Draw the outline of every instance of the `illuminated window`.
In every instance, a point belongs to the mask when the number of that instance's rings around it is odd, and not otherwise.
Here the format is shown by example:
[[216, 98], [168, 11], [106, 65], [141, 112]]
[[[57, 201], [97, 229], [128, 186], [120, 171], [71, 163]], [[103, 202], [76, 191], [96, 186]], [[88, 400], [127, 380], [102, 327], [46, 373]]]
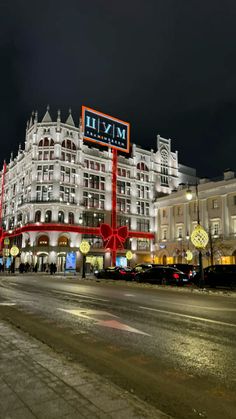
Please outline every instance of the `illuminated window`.
[[48, 236], [44, 235], [43, 235], [39, 237], [38, 240], [38, 246], [48, 246], [49, 242], [49, 240]]
[[61, 236], [60, 238], [59, 236], [58, 242], [58, 246], [67, 246], [69, 245], [69, 241], [67, 237], [65, 236]]
[[139, 238], [138, 240], [137, 238], [137, 250], [149, 250], [150, 248], [150, 243], [149, 239], [143, 239]]

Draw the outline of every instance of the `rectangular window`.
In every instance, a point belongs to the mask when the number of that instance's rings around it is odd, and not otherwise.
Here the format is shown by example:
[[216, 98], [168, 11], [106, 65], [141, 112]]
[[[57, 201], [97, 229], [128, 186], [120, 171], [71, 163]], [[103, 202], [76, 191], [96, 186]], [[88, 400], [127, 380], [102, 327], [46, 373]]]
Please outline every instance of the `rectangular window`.
[[150, 221], [148, 220], [146, 220], [142, 218], [138, 218], [137, 221], [137, 229], [138, 231], [149, 232], [150, 230]]
[[219, 207], [218, 200], [217, 199], [213, 199], [212, 202], [212, 207], [213, 209], [217, 209]]
[[163, 229], [162, 232], [162, 240], [166, 240], [167, 238], [167, 229]]
[[150, 248], [150, 241], [147, 239], [137, 239], [137, 250], [149, 250]]
[[182, 239], [182, 227], [178, 227], [177, 230], [177, 237], [178, 239]]
[[218, 236], [219, 234], [219, 223], [217, 222], [218, 223], [213, 223], [213, 228], [212, 231], [213, 229], [213, 234], [214, 236]]

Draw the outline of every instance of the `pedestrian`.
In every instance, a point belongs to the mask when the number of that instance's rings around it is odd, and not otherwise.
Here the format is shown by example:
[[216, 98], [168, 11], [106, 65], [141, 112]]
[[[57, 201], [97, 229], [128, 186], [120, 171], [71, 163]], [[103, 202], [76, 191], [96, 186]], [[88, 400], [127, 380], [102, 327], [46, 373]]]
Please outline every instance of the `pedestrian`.
[[50, 263], [50, 274], [52, 275], [54, 272], [54, 268], [53, 263]]

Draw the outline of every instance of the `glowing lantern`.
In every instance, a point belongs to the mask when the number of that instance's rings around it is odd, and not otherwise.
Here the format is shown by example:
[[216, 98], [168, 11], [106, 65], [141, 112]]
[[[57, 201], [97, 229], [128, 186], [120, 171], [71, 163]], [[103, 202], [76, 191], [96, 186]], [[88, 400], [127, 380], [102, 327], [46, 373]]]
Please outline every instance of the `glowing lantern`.
[[19, 248], [16, 246], [12, 246], [10, 250], [10, 252], [11, 256], [15, 257], [16, 256], [19, 254]]
[[133, 253], [130, 251], [128, 251], [127, 250], [126, 255], [127, 260], [131, 260], [133, 256]]
[[200, 224], [197, 224], [193, 231], [191, 235], [191, 241], [196, 248], [200, 250], [205, 248], [207, 244], [209, 239], [208, 234]]
[[186, 251], [186, 256], [185, 257], [187, 261], [191, 261], [193, 258], [193, 253], [189, 250]]
[[84, 240], [83, 240], [80, 245], [79, 247], [80, 251], [82, 254], [86, 254], [88, 253], [90, 249], [90, 245], [89, 242], [88, 242]]

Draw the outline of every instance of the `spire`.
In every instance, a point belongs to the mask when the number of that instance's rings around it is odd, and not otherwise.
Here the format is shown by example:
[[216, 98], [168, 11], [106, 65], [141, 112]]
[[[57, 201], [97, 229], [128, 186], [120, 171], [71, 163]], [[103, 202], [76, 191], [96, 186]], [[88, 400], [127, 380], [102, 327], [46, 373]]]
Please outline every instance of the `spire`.
[[10, 162], [14, 161], [13, 160], [13, 152], [11, 152], [10, 158]]
[[73, 118], [71, 114], [71, 107], [69, 110], [69, 114], [67, 119], [65, 123], [68, 125], [70, 125], [75, 126]]
[[60, 128], [61, 118], [61, 113], [60, 109], [58, 109], [57, 114], [57, 129], [56, 127], [57, 132], [60, 132]]
[[34, 123], [37, 124], [38, 120], [38, 113], [39, 112], [35, 111], [34, 116]]
[[29, 128], [33, 125], [34, 111], [32, 111], [30, 119], [28, 128]]
[[58, 109], [57, 114], [57, 122], [61, 123], [59, 122], [61, 122], [61, 113], [60, 109]]
[[50, 109], [49, 105], [47, 105], [47, 109], [45, 114], [42, 120], [43, 124], [44, 123], [52, 122], [51, 115], [50, 117], [49, 110]]

